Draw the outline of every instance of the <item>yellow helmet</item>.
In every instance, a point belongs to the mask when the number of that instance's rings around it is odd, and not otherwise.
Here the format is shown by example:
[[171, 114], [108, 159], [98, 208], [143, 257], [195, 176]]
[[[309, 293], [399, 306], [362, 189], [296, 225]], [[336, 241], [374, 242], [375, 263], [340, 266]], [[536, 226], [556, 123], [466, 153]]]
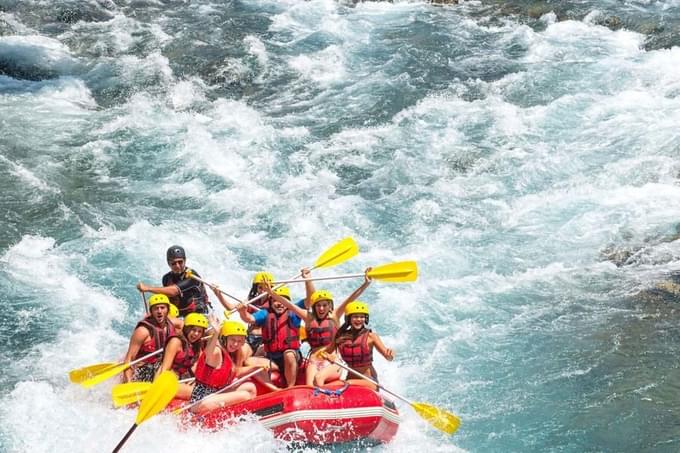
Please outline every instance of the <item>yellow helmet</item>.
[[260, 272], [256, 273], [254, 277], [252, 282], [253, 284], [257, 284], [262, 283], [266, 281], [270, 283], [274, 281], [274, 278], [272, 274], [268, 272]]
[[227, 320], [223, 324], [220, 331], [220, 336], [226, 337], [234, 335], [235, 336], [247, 336], [246, 328], [243, 323], [236, 321]]
[[273, 292], [278, 295], [285, 297], [289, 300], [291, 300], [290, 290], [289, 287], [285, 286], [280, 286], [282, 287], [275, 288]]
[[175, 305], [171, 303], [169, 309], [169, 311], [168, 316], [172, 318], [177, 318], [179, 315], [179, 310], [176, 305]]
[[169, 308], [171, 304], [169, 300], [168, 296], [167, 296], [163, 294], [154, 294], [148, 299], [149, 307], [150, 308], [159, 304], [164, 304], [168, 305], [168, 309]]
[[357, 300], [352, 302], [347, 305], [345, 311], [345, 315], [348, 317], [354, 314], [364, 314], [368, 317], [369, 313], [368, 305], [362, 302]]
[[313, 306], [318, 302], [322, 300], [327, 300], [331, 302], [333, 302], [333, 298], [332, 294], [328, 291], [324, 290], [316, 290], [311, 296], [311, 306]]
[[202, 328], [207, 329], [209, 325], [208, 320], [203, 314], [197, 313], [191, 313], [186, 316], [184, 323], [184, 327], [196, 326]]

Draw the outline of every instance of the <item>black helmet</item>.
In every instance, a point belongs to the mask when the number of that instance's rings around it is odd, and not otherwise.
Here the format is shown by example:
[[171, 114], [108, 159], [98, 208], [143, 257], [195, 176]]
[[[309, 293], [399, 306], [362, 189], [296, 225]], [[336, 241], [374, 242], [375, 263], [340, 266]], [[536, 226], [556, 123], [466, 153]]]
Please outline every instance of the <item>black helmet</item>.
[[173, 245], [168, 249], [166, 254], [167, 260], [167, 261], [171, 261], [171, 260], [180, 258], [182, 259], [186, 259], [186, 256], [184, 248], [178, 245]]

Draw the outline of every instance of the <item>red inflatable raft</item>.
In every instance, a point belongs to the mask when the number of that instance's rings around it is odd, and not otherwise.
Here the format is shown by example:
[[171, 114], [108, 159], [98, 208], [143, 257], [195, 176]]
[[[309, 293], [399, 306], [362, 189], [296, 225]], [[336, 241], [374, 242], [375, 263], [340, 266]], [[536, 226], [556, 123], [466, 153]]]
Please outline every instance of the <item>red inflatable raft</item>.
[[350, 385], [338, 383], [321, 389], [303, 385], [261, 395], [249, 401], [228, 406], [198, 415], [187, 413], [188, 421], [210, 430], [218, 430], [223, 426], [244, 415], [255, 415], [263, 425], [273, 431], [276, 437], [285, 441], [302, 442], [317, 445], [360, 441], [366, 444], [376, 444], [389, 442], [395, 435], [398, 429], [400, 418], [394, 403], [368, 387], [354, 384]]

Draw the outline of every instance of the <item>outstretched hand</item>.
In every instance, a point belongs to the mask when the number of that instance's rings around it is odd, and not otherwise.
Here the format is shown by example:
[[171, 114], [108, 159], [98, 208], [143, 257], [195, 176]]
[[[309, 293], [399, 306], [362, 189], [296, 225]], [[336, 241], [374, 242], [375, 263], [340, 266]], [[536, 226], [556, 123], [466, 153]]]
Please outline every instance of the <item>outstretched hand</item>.
[[136, 287], [140, 292], [144, 293], [149, 291], [148, 286], [143, 283], [140, 280], [136, 286]]
[[372, 279], [369, 275], [369, 272], [374, 268], [370, 267], [369, 267], [365, 269], [365, 274], [364, 279], [365, 277], [364, 284], [366, 284], [367, 285], [371, 283]]

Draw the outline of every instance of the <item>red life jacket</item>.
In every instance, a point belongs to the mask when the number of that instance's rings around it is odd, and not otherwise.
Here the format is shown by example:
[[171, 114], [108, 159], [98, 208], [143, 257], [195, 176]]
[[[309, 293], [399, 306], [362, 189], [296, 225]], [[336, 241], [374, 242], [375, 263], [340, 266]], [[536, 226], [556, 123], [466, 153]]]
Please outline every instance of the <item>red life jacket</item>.
[[206, 359], [205, 350], [200, 353], [197, 364], [195, 374], [196, 383], [197, 382], [217, 390], [226, 386], [232, 382], [235, 374], [234, 364], [228, 352], [223, 347], [219, 346], [222, 352], [222, 365], [218, 368], [214, 368], [206, 364]]
[[373, 360], [372, 349], [368, 345], [368, 337], [371, 330], [364, 328], [355, 338], [351, 338], [353, 333], [349, 332], [336, 339], [337, 348], [343, 360], [352, 368], [365, 368], [371, 366]]
[[[135, 359], [140, 358], [159, 349], [164, 348], [168, 338], [175, 335], [175, 329], [170, 320], [166, 318], [165, 326], [158, 326], [155, 321], [151, 316], [147, 316], [137, 323], [135, 329], [140, 326], [144, 327], [149, 331], [150, 335], [143, 343]], [[158, 354], [155, 356], [147, 359], [143, 362], [145, 363], [153, 364], [160, 360]]]
[[283, 352], [290, 349], [296, 350], [300, 348], [299, 333], [299, 327], [294, 327], [289, 315], [287, 309], [283, 314], [277, 317], [275, 313], [269, 312], [262, 328], [262, 336], [265, 352], [271, 353], [276, 352]]
[[306, 327], [307, 335], [307, 341], [312, 349], [317, 347], [330, 345], [337, 331], [337, 326], [335, 320], [328, 316], [326, 318], [320, 321], [315, 316], [312, 322]]
[[192, 366], [196, 360], [197, 356], [192, 345], [188, 341], [187, 339], [181, 336], [175, 336], [181, 341], [182, 347], [175, 355], [172, 365], [172, 370], [176, 372], [180, 377], [190, 372]]

